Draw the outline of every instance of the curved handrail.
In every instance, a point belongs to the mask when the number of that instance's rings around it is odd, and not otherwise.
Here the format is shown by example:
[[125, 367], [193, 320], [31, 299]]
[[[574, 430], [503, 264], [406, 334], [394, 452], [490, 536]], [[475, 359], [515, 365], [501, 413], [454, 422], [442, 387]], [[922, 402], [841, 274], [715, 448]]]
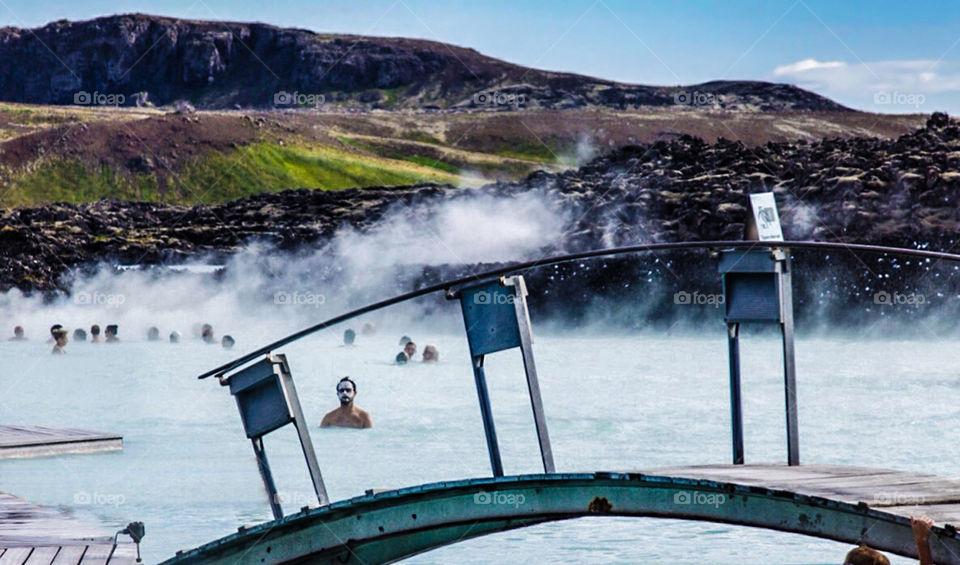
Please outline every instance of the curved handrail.
[[347, 320], [396, 304], [422, 296], [470, 283], [522, 272], [534, 268], [554, 265], [572, 261], [633, 253], [691, 249], [730, 249], [757, 248], [832, 249], [899, 255], [960, 262], [960, 255], [952, 253], [873, 245], [807, 241], [719, 241], [655, 243], [595, 250], [554, 256], [530, 261], [516, 263], [481, 273], [442, 282], [361, 307], [300, 330], [202, 374], [198, 378], [203, 379], [213, 376], [220, 376], [277, 348]]

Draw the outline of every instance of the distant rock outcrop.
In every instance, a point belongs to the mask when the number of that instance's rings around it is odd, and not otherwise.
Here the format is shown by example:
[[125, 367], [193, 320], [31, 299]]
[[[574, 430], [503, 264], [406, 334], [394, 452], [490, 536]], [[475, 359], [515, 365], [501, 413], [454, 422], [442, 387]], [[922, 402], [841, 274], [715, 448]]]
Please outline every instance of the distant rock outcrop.
[[623, 84], [571, 74], [539, 71], [484, 56], [474, 50], [425, 40], [323, 34], [262, 24], [187, 20], [131, 13], [79, 22], [59, 21], [31, 30], [7, 27], [0, 29], [0, 100], [48, 104], [141, 104], [169, 105], [188, 100], [199, 108], [292, 108], [325, 104], [367, 107], [434, 109], [447, 108], [479, 108], [507, 110], [525, 108], [570, 108], [596, 105], [617, 108], [667, 106], [756, 111], [806, 110], [829, 111], [848, 109], [819, 95], [788, 85], [759, 82], [720, 81], [675, 88]]

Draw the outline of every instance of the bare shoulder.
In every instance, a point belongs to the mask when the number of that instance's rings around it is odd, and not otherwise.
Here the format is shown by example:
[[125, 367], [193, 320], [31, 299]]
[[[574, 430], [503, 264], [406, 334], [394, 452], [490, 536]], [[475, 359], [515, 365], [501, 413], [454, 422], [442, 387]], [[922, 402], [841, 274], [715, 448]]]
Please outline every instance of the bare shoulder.
[[330, 427], [335, 420], [335, 409], [334, 411], [328, 412], [323, 418], [320, 425], [322, 427]]
[[372, 419], [369, 413], [367, 411], [357, 408], [357, 414], [359, 417], [363, 428], [369, 428], [373, 426]]

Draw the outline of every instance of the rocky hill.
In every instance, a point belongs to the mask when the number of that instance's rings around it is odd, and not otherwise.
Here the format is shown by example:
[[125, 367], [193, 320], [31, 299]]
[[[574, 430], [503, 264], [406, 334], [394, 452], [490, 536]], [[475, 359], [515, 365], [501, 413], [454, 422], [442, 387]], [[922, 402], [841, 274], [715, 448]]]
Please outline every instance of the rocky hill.
[[607, 107], [611, 108], [668, 107], [773, 112], [789, 110], [810, 111], [842, 111], [848, 109], [821, 96], [789, 85], [741, 81], [717, 81], [681, 87], [660, 87], [624, 84], [577, 75], [535, 70], [485, 56], [471, 49], [424, 40], [321, 34], [299, 29], [283, 29], [266, 24], [186, 20], [130, 13], [79, 22], [61, 20], [36, 29], [0, 28], [0, 100], [43, 104], [160, 105], [189, 102], [201, 108], [287, 108], [319, 105], [422, 109], [465, 108], [499, 109]]

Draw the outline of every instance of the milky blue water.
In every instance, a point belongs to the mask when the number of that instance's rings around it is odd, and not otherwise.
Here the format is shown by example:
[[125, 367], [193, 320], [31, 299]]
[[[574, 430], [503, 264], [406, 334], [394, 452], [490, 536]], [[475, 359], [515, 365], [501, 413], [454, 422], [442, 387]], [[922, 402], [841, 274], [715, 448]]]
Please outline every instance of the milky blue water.
[[[239, 340], [233, 353], [188, 338], [178, 346], [131, 339], [117, 345], [71, 343], [65, 356], [51, 356], [46, 342], [0, 343], [0, 423], [92, 428], [123, 434], [123, 452], [0, 461], [0, 488], [35, 503], [62, 507], [74, 515], [118, 529], [132, 519], [146, 522], [145, 563], [151, 563], [271, 517], [249, 442], [244, 438], [233, 398], [213, 380], [199, 381], [194, 376], [268, 340], [254, 325], [230, 330]], [[369, 488], [395, 488], [433, 481], [490, 475], [466, 344], [459, 334], [405, 327], [418, 344], [435, 343], [442, 353], [439, 365], [392, 366], [400, 329], [386, 329], [351, 348], [339, 347], [339, 329], [286, 347], [331, 498], [355, 497]], [[728, 462], [730, 455], [725, 333], [719, 322], [692, 336], [537, 334], [534, 347], [558, 471], [632, 470], [671, 465]], [[863, 341], [850, 337], [800, 338], [797, 343], [802, 461], [859, 465], [960, 476], [960, 444], [947, 440], [960, 425], [957, 345], [947, 340]], [[417, 564], [515, 562], [537, 563], [704, 564], [840, 563], [849, 546], [832, 542], [733, 526], [657, 519], [593, 518], [538, 526], [459, 543], [407, 560]], [[742, 344], [747, 462], [783, 462], [785, 455], [778, 340], [763, 336], [747, 336]], [[518, 353], [506, 352], [488, 357], [486, 364], [506, 474], [540, 472], [538, 451]], [[314, 502], [294, 433], [286, 429], [267, 437], [267, 451], [288, 512]], [[336, 405], [334, 386], [341, 375], [350, 375], [358, 382], [357, 404], [373, 414], [372, 430], [321, 430], [317, 426], [323, 414]]]

